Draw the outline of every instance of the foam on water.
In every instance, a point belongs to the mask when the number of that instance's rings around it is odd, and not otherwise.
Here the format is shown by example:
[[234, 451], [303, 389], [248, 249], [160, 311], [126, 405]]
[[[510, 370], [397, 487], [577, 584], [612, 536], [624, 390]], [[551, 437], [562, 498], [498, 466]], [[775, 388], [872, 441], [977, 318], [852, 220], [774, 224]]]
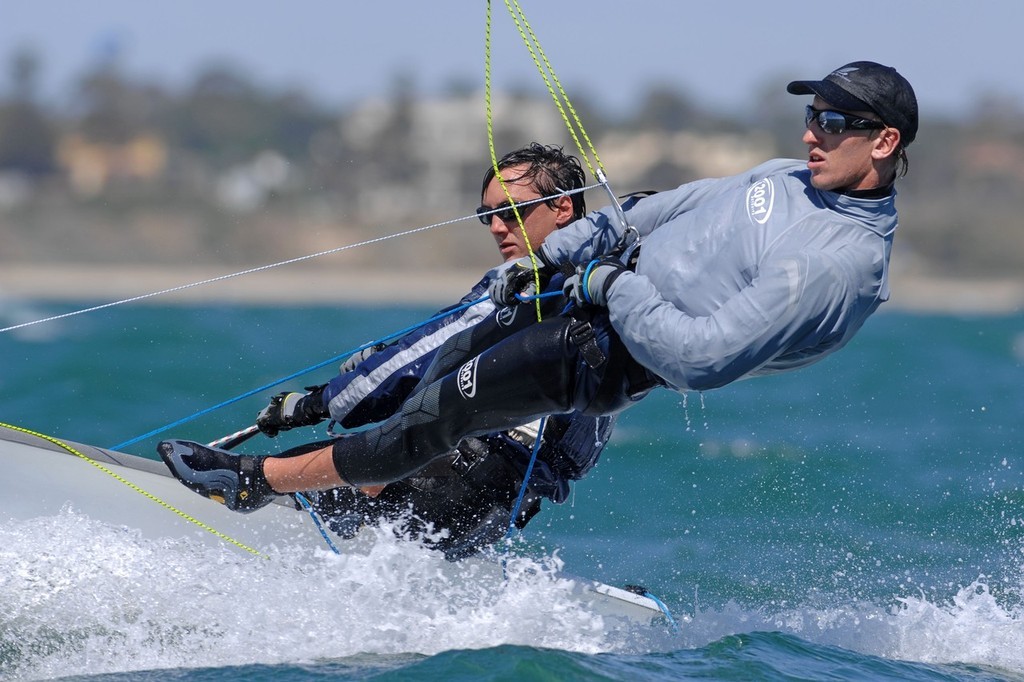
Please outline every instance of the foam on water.
[[103, 524], [66, 509], [60, 516], [6, 524], [0, 531], [0, 677], [33, 678], [160, 668], [291, 662], [339, 658], [361, 654], [433, 654], [444, 650], [516, 644], [588, 653], [620, 649], [623, 634], [569, 596], [570, 581], [556, 577], [557, 559], [541, 562], [513, 557], [507, 563], [508, 581], [501, 579], [501, 566], [491, 561], [446, 562], [441, 554], [396, 538], [388, 528], [369, 529], [340, 556], [323, 549], [282, 553], [265, 560], [185, 541], [144, 539], [133, 530]]
[[30, 679], [151, 669], [311, 662], [369, 654], [374, 656], [429, 655], [453, 649], [480, 649], [509, 644], [585, 653], [640, 653], [699, 648], [731, 634], [771, 630], [791, 634], [810, 642], [892, 659], [937, 664], [961, 663], [1024, 672], [1024, 621], [1018, 595], [994, 595], [982, 579], [958, 591], [948, 603], [936, 603], [921, 595], [907, 595], [890, 604], [840, 603], [824, 607], [754, 608], [733, 603], [677, 616], [682, 628], [674, 636], [661, 627], [627, 627], [588, 610], [569, 595], [569, 582], [554, 575], [561, 567], [556, 556], [541, 560], [510, 557], [505, 581], [497, 564], [486, 560], [449, 564], [440, 554], [395, 537], [389, 528], [368, 529], [339, 556], [322, 549], [278, 553], [266, 560], [182, 540], [149, 540], [130, 529], [105, 525], [67, 509], [58, 516], [5, 524], [0, 532], [0, 679]]
[[688, 622], [684, 636], [687, 646], [699, 646], [730, 634], [759, 631], [776, 631], [794, 635], [816, 644], [837, 646], [860, 653], [889, 659], [941, 665], [964, 664], [1024, 673], [1024, 652], [1019, 645], [1024, 639], [1024, 615], [1019, 598], [997, 599], [983, 579], [959, 589], [949, 602], [935, 603], [923, 595], [900, 597], [891, 605], [864, 603], [842, 604], [824, 608], [805, 607], [779, 611], [753, 610], [731, 603], [721, 609], [698, 610]]

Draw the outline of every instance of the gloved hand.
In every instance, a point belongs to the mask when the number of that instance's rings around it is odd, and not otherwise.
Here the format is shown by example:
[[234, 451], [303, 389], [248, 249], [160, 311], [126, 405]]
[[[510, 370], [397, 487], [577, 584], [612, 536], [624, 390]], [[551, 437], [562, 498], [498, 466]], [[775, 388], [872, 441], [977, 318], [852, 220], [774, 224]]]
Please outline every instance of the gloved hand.
[[626, 267], [615, 257], [604, 257], [578, 266], [574, 274], [568, 276], [563, 285], [563, 292], [566, 297], [574, 301], [577, 305], [607, 307], [607, 293], [611, 285], [622, 273], [627, 271]]
[[266, 407], [257, 415], [256, 425], [260, 431], [269, 437], [274, 437], [280, 432], [297, 427], [314, 425], [322, 421], [328, 416], [322, 404], [322, 393], [325, 385], [315, 387], [309, 387], [309, 393], [283, 392], [274, 396]]
[[354, 370], [362, 362], [375, 353], [387, 347], [385, 343], [378, 343], [363, 349], [355, 353], [346, 360], [339, 368], [339, 373], [346, 373]]
[[[488, 292], [493, 302], [500, 307], [505, 307], [517, 305], [521, 302], [515, 295], [521, 293], [526, 293], [530, 295], [536, 293], [534, 285], [534, 263], [528, 255], [502, 265], [488, 286]], [[553, 268], [542, 260], [539, 253], [535, 252], [539, 277], [542, 287], [553, 273]]]

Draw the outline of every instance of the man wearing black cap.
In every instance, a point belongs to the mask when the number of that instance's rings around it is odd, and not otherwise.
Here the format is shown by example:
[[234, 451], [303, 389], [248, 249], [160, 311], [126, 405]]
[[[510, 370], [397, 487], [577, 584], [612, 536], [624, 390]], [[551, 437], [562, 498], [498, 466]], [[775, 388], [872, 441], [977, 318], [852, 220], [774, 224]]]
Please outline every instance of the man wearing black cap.
[[[367, 486], [400, 480], [450, 450], [461, 438], [510, 428], [558, 413], [610, 414], [622, 410], [659, 385], [680, 391], [716, 389], [741, 378], [772, 374], [809, 365], [842, 348], [888, 295], [888, 263], [897, 222], [894, 181], [906, 171], [906, 148], [916, 136], [919, 111], [911, 85], [893, 69], [871, 62], [852, 62], [815, 81], [793, 81], [788, 92], [815, 96], [805, 115], [807, 160], [776, 159], [731, 177], [694, 182], [638, 201], [621, 212], [616, 206], [592, 213], [552, 234], [533, 255], [504, 264], [490, 287], [491, 298], [508, 308], [447, 340], [424, 380], [395, 415], [373, 428], [341, 438], [328, 447], [293, 458], [241, 457], [186, 441], [165, 441], [157, 448], [167, 465], [186, 485], [239, 511], [251, 511], [267, 503], [275, 494], [343, 485]], [[516, 306], [518, 290], [560, 271], [569, 274], [563, 292], [575, 303], [573, 312], [523, 326], [510, 321], [532, 313], [532, 306]]]
[[[811, 182], [818, 189], [857, 191], [868, 189], [884, 192], [897, 177], [906, 173], [908, 163], [905, 149], [916, 137], [918, 118], [916, 97], [910, 85], [895, 69], [872, 62], [858, 61], [840, 67], [820, 81], [793, 81], [786, 89], [791, 94], [815, 95], [814, 101], [806, 110], [807, 131], [803, 139], [811, 148], [808, 166], [812, 174]], [[856, 150], [840, 148], [845, 140], [848, 147], [858, 143], [879, 146], [871, 153], [871, 163], [878, 162], [874, 172], [860, 175], [856, 166], [848, 166], [836, 157], [850, 153], [856, 155]], [[846, 129], [875, 131], [869, 135], [842, 137]], [[857, 186], [850, 186], [850, 180], [856, 180]], [[835, 147], [828, 151], [816, 147]], [[838, 176], [835, 167], [842, 171]]]

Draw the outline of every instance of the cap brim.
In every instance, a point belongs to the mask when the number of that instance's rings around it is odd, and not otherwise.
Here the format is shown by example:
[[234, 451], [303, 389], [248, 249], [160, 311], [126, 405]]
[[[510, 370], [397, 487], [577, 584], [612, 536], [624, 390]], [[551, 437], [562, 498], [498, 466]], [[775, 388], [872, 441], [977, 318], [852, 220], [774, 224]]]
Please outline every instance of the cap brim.
[[787, 90], [790, 94], [801, 95], [815, 94], [833, 107], [851, 112], [872, 111], [874, 110], [864, 102], [832, 82], [824, 81], [794, 81], [788, 84]]

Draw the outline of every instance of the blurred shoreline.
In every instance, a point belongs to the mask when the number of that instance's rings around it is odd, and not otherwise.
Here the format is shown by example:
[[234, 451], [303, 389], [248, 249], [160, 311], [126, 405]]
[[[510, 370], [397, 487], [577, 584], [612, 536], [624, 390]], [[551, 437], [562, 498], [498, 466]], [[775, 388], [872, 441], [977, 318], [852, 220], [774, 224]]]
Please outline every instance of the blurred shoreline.
[[[44, 264], [20, 265], [0, 264], [0, 300], [85, 302], [101, 304], [129, 301], [136, 303], [231, 303], [261, 305], [324, 305], [333, 303], [351, 305], [449, 305], [465, 294], [484, 275], [482, 269], [434, 270], [382, 269], [331, 269], [294, 267], [287, 270], [263, 270], [235, 276], [248, 268], [229, 270], [204, 267], [132, 266], [97, 264]], [[891, 281], [892, 297], [880, 310], [972, 314], [1005, 314], [1024, 310], [1024, 278], [972, 279], [941, 278], [893, 271]]]

